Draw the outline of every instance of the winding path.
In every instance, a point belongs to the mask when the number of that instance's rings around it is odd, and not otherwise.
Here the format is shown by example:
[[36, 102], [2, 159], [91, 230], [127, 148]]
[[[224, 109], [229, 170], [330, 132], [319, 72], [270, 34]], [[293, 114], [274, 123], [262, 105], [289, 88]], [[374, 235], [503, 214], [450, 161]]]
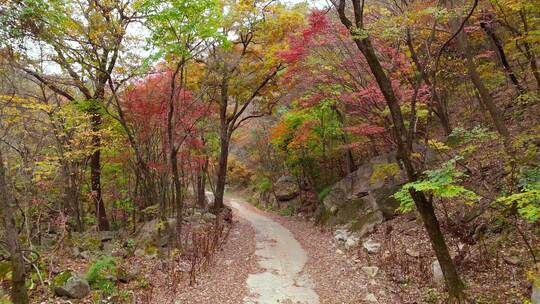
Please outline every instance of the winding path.
[[245, 304], [259, 303], [264, 304], [287, 303], [319, 304], [319, 297], [313, 289], [311, 280], [307, 274], [303, 273], [303, 269], [308, 259], [308, 255], [289, 230], [278, 223], [256, 211], [248, 204], [235, 199], [229, 199], [230, 205], [237, 210], [239, 215], [248, 221], [254, 227], [256, 234], [256, 254], [259, 267], [265, 270], [259, 273], [249, 274], [246, 282], [251, 294], [244, 299]]

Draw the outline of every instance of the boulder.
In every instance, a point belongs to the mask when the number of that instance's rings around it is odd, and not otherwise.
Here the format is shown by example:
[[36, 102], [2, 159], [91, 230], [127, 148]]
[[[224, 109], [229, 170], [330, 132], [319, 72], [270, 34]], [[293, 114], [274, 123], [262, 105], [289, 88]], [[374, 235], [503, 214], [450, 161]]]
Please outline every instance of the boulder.
[[74, 299], [81, 299], [90, 293], [90, 288], [89, 284], [86, 280], [75, 274], [70, 271], [64, 271], [59, 274], [54, 278], [53, 283], [54, 291], [56, 295], [68, 297]]
[[[339, 225], [349, 223], [353, 223], [352, 230], [363, 236], [372, 231], [375, 227], [386, 219], [392, 217], [395, 213], [395, 209], [400, 205], [395, 199], [391, 197], [407, 180], [403, 171], [401, 171], [395, 162], [395, 154], [390, 153], [374, 158], [362, 165], [356, 170], [332, 186], [330, 191], [323, 201], [324, 210], [328, 213], [322, 217], [324, 217], [323, 223], [331, 225]], [[388, 171], [392, 173], [387, 175], [379, 173]]]
[[291, 176], [281, 176], [278, 180], [274, 185], [274, 189], [275, 197], [277, 201], [288, 201], [293, 199], [299, 195], [300, 191], [297, 183], [295, 178]]
[[211, 222], [215, 220], [216, 219], [216, 215], [213, 214], [209, 212], [202, 214], [202, 220], [206, 222]]
[[434, 283], [438, 285], [443, 285], [445, 281], [444, 282], [444, 277], [440, 264], [437, 260], [436, 260], [432, 262], [431, 267], [433, 278]]
[[370, 254], [375, 254], [379, 253], [381, 246], [381, 244], [373, 240], [369, 239], [363, 243], [363, 248]]
[[163, 221], [156, 219], [144, 223], [137, 233], [135, 238], [136, 242], [139, 246], [144, 247], [145, 245], [150, 244], [163, 247], [166, 246], [171, 235], [175, 234], [176, 219], [170, 217], [167, 221]]

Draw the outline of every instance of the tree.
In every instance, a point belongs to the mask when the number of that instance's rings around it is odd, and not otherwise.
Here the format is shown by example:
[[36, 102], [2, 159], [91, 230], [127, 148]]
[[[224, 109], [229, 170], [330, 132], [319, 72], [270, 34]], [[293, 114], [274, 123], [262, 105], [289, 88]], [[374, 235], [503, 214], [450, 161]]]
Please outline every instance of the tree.
[[15, 214], [15, 210], [13, 206], [14, 202], [11, 197], [6, 178], [6, 172], [4, 164], [4, 160], [2, 154], [2, 149], [0, 149], [0, 210], [2, 217], [3, 227], [5, 231], [5, 236], [7, 245], [10, 255], [12, 273], [11, 280], [11, 300], [15, 303], [25, 304], [29, 302], [26, 286], [26, 278], [22, 247], [19, 238], [14, 215]]
[[271, 88], [275, 89], [277, 75], [284, 69], [284, 65], [277, 55], [278, 51], [284, 47], [287, 41], [287, 34], [304, 22], [298, 8], [290, 10], [280, 5], [265, 1], [256, 0], [238, 3], [231, 1], [226, 3], [227, 10], [231, 13], [224, 17], [223, 35], [227, 37], [236, 37], [227, 43], [213, 46], [208, 58], [209, 80], [206, 84], [210, 89], [210, 96], [218, 106], [219, 120], [219, 134], [220, 142], [214, 206], [215, 211], [222, 209], [227, 171], [230, 141], [234, 132], [241, 126], [246, 124], [249, 120], [270, 114], [280, 96], [271, 92]]
[[[179, 172], [178, 155], [180, 148], [195, 126], [200, 117], [196, 115], [188, 118], [193, 112], [182, 112], [182, 108], [177, 107], [178, 100], [184, 107], [198, 104], [202, 96], [193, 96], [187, 86], [188, 64], [193, 61], [205, 50], [206, 42], [218, 38], [217, 31], [217, 21], [220, 17], [217, 0], [188, 1], [184, 0], [158, 1], [150, 0], [143, 2], [142, 8], [149, 14], [147, 24], [152, 32], [152, 41], [167, 58], [172, 67], [168, 75], [168, 84], [171, 88], [165, 91], [169, 94], [167, 105], [166, 125], [168, 157], [173, 185], [173, 195], [176, 207], [178, 244], [180, 244], [181, 228], [183, 217], [183, 196], [181, 176]], [[177, 132], [178, 123], [185, 133], [179, 136]], [[183, 121], [187, 119], [193, 118], [195, 120]]]
[[[107, 86], [114, 79], [115, 68], [125, 51], [127, 28], [134, 21], [136, 14], [131, 8], [129, 1], [116, 0], [103, 3], [91, 0], [59, 1], [10, 1], [8, 12], [3, 24], [10, 34], [10, 46], [14, 48], [30, 43], [36, 43], [51, 61], [55, 63], [55, 68], [60, 69], [67, 77], [61, 77], [38, 71], [32, 63], [40, 64], [28, 55], [25, 63], [18, 66], [27, 73], [56, 93], [79, 106], [92, 117], [92, 128], [95, 134], [99, 134], [103, 121], [103, 110], [107, 105]], [[92, 196], [95, 203], [95, 211], [100, 230], [109, 230], [110, 226], [107, 217], [102, 194], [101, 175], [101, 138], [97, 135], [92, 136], [94, 151], [90, 160], [90, 175]], [[23, 48], [18, 50], [22, 53], [31, 54]]]
[[[387, 76], [376, 53], [364, 23], [364, 2], [359, 0], [352, 0], [353, 10], [353, 21], [351, 21], [347, 15], [346, 6], [346, 0], [341, 0], [333, 2], [341, 21], [350, 32], [358, 48], [363, 54], [372, 73], [384, 97], [390, 112], [393, 125], [394, 138], [397, 145], [397, 151], [398, 157], [404, 167], [410, 182], [416, 181], [419, 174], [413, 164], [411, 157], [412, 140], [406, 128], [400, 106], [393, 89], [391, 81]], [[463, 292], [464, 286], [459, 276], [451, 258], [437, 219], [432, 202], [428, 201], [424, 193], [412, 190], [409, 191], [421, 216], [431, 241], [434, 250], [443, 272], [450, 296], [460, 302], [463, 298]]]

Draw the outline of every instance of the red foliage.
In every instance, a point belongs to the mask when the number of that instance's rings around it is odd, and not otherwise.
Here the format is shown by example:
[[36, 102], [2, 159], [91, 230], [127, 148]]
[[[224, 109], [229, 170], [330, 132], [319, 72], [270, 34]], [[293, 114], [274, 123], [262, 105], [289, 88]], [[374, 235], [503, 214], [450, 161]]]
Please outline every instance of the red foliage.
[[[185, 89], [178, 83], [178, 79], [173, 79], [173, 72], [169, 70], [157, 72], [142, 79], [132, 85], [123, 96], [121, 104], [128, 122], [133, 128], [138, 141], [143, 144], [153, 142], [161, 143], [163, 150], [162, 155], [167, 155], [169, 145], [167, 129], [169, 109], [172, 101], [174, 108], [173, 115], [173, 140], [175, 146], [182, 146], [186, 149], [201, 149], [203, 144], [199, 137], [200, 128], [198, 122], [211, 114], [209, 104], [205, 104], [195, 97], [191, 91]], [[161, 160], [153, 159], [149, 160], [147, 164], [150, 169], [160, 172], [167, 169], [163, 156]], [[178, 157], [183, 161], [185, 156], [182, 150]], [[173, 81], [177, 82], [173, 91]]]

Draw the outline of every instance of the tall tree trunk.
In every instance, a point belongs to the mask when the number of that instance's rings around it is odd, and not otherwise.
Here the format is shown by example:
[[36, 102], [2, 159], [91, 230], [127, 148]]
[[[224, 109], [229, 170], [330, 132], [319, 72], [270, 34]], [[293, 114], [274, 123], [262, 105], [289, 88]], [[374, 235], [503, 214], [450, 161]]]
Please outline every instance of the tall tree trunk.
[[[356, 169], [354, 161], [354, 157], [351, 148], [349, 147], [348, 146], [350, 143], [349, 139], [346, 132], [343, 132], [341, 136], [343, 141], [344, 145], [346, 145], [347, 147], [344, 152], [344, 161], [346, 169], [346, 173], [349, 174], [353, 172]], [[345, 126], [345, 120], [344, 116], [339, 109], [335, 106], [332, 107], [336, 114], [341, 127], [342, 128], [346, 127]]]
[[206, 175], [205, 173], [208, 166], [208, 158], [205, 158], [205, 161], [203, 166], [200, 170], [197, 175], [197, 203], [200, 208], [205, 208], [206, 206]]
[[[529, 62], [532, 72], [537, 84], [537, 90], [540, 91], [540, 74], [538, 66], [535, 55], [531, 49], [530, 44], [525, 40], [523, 43], [525, 48], [525, 52], [528, 58]], [[528, 35], [529, 30], [529, 26], [525, 12], [521, 9], [519, 13], [524, 27], [525, 36]]]
[[525, 93], [525, 89], [519, 82], [508, 61], [501, 41], [496, 34], [492, 26], [485, 21], [481, 21], [480, 25], [490, 40], [498, 56], [507, 76], [509, 77], [517, 92], [520, 95]]
[[8, 250], [10, 254], [12, 275], [11, 276], [11, 299], [13, 303], [21, 304], [25, 304], [29, 303], [25, 281], [26, 278], [24, 266], [24, 261], [15, 221], [14, 214], [13, 201], [9, 194], [6, 179], [6, 171], [4, 165], [2, 153], [0, 149], [0, 212], [2, 216], [3, 225]]
[[[92, 143], [95, 150], [91, 156], [90, 162], [91, 178], [91, 189], [93, 198], [95, 203], [96, 217], [98, 221], [98, 229], [101, 231], [107, 231], [111, 229], [106, 214], [106, 212], [102, 195], [101, 180], [101, 139], [98, 133], [92, 136]], [[100, 131], [102, 123], [101, 115], [95, 110], [91, 117], [92, 130], [96, 133]]]
[[183, 219], [183, 199], [182, 188], [179, 171], [178, 170], [178, 165], [177, 154], [176, 149], [172, 148], [170, 156], [172, 176], [173, 180], [174, 195], [176, 211], [176, 243], [179, 248], [181, 245], [182, 223]]
[[[409, 181], [417, 181], [417, 173], [410, 158], [411, 151], [408, 150], [408, 146], [413, 146], [407, 144], [408, 137], [399, 103], [394, 93], [390, 80], [386, 74], [374, 50], [369, 37], [359, 39], [356, 33], [357, 29], [363, 29], [363, 6], [359, 0], [352, 0], [354, 9], [355, 25], [346, 17], [345, 0], [340, 0], [337, 8], [341, 22], [348, 28], [352, 35], [355, 43], [364, 56], [390, 110], [398, 152], [398, 157], [402, 162], [407, 174]], [[448, 248], [445, 242], [431, 202], [428, 201], [423, 192], [411, 192], [415, 204], [422, 217], [426, 229], [430, 238], [432, 246], [439, 262], [444, 275], [447, 288], [451, 297], [459, 300], [464, 297], [463, 292], [464, 286], [451, 259]]]
[[221, 131], [220, 136], [220, 154], [218, 164], [218, 168], [216, 186], [215, 196], [213, 209], [217, 212], [223, 208], [224, 204], [223, 204], [227, 173], [230, 138], [229, 132], [226, 124], [222, 123]]
[[471, 50], [470, 50], [466, 34], [462, 30], [457, 36], [458, 47], [459, 47], [466, 59], [466, 67], [470, 78], [478, 92], [482, 102], [488, 111], [497, 131], [507, 142], [510, 137], [510, 134], [504, 122], [504, 118], [502, 113], [496, 104], [488, 89], [484, 84], [476, 68]]
[[80, 207], [78, 187], [77, 188], [78, 181], [75, 173], [71, 173], [69, 177], [68, 187], [67, 192], [69, 198], [68, 199], [69, 204], [71, 205], [72, 215], [75, 219], [76, 225], [76, 230], [80, 232], [83, 231], [83, 226]]
[[[391, 82], [384, 71], [372, 47], [369, 39], [365, 39], [361, 42], [357, 40], [357, 44], [366, 58], [371, 71], [375, 77], [384, 96], [390, 110], [395, 130], [399, 158], [402, 162], [410, 182], [416, 181], [418, 177], [417, 173], [410, 158], [411, 151], [407, 149], [407, 133], [400, 107], [392, 89]], [[450, 296], [457, 299], [463, 298], [463, 292], [464, 286], [458, 274], [450, 255], [433, 208], [432, 202], [428, 201], [423, 192], [412, 192], [411, 194], [417, 208], [421, 216], [431, 241], [432, 247], [440, 264]]]

